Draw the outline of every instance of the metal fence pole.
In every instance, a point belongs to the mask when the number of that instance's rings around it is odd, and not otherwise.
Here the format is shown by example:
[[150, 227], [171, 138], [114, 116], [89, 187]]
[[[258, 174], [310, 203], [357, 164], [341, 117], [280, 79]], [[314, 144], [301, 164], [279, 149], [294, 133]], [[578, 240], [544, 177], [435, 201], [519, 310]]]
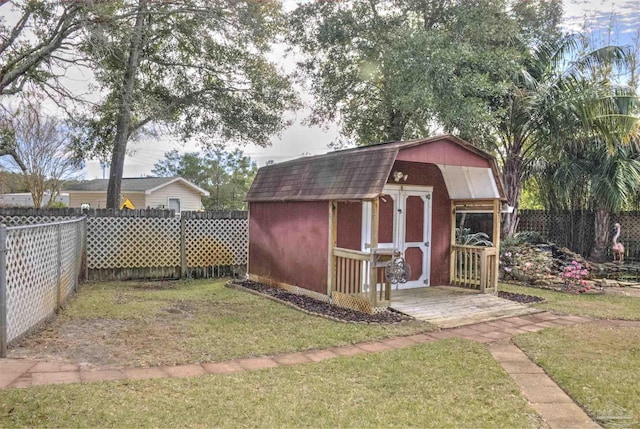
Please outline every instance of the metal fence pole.
[[7, 357], [7, 317], [6, 291], [7, 283], [6, 278], [7, 274], [6, 265], [6, 257], [7, 249], [6, 245], [7, 229], [4, 224], [0, 224], [0, 358], [3, 358]]

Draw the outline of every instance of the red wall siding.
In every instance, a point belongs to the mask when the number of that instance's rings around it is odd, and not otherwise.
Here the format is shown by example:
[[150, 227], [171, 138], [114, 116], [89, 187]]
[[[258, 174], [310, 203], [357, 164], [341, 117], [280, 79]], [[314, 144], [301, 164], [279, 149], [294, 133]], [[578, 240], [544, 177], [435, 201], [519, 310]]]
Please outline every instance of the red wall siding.
[[481, 156], [469, 151], [454, 143], [446, 140], [442, 140], [435, 143], [431, 143], [400, 150], [396, 159], [398, 161], [403, 161], [461, 166], [491, 168], [490, 162]]
[[[432, 164], [426, 164], [415, 162], [395, 161], [392, 171], [401, 171], [409, 176], [406, 182], [402, 180], [401, 184], [433, 186], [432, 201], [432, 229], [431, 252], [431, 278], [429, 283], [433, 286], [449, 284], [449, 252], [451, 228], [450, 207], [450, 199], [441, 173], [438, 167]], [[389, 184], [399, 184], [390, 179]]]
[[262, 202], [250, 203], [249, 230], [249, 260], [248, 273], [326, 294], [327, 290], [329, 202], [324, 201], [319, 202]]
[[359, 200], [358, 202], [339, 202], [337, 212], [337, 247], [355, 250], [361, 250], [362, 220], [362, 204]]

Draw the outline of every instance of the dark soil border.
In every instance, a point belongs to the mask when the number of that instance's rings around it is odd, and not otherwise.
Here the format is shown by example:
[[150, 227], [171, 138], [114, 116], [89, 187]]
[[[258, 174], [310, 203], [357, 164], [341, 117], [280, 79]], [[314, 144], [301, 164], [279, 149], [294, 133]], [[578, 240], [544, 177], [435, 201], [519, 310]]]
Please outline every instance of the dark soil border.
[[537, 296], [515, 293], [504, 291], [498, 291], [498, 297], [509, 300], [517, 302], [523, 304], [540, 303], [545, 301], [545, 299]]
[[266, 285], [248, 280], [233, 280], [225, 284], [229, 287], [246, 291], [272, 300], [286, 305], [310, 315], [321, 317], [338, 322], [346, 323], [369, 324], [398, 324], [415, 319], [407, 315], [390, 309], [374, 314], [368, 314], [349, 309], [344, 308], [304, 295], [292, 293], [280, 288], [271, 287]]

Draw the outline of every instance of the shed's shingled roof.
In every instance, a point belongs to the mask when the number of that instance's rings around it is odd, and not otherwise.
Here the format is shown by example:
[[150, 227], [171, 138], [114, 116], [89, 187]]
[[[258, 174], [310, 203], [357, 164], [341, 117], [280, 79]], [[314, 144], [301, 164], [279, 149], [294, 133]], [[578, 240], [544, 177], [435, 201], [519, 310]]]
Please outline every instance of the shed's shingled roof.
[[394, 162], [400, 149], [446, 140], [451, 141], [496, 164], [492, 156], [453, 136], [445, 135], [422, 139], [386, 143], [337, 151], [321, 155], [300, 158], [289, 161], [260, 168], [245, 199], [250, 202], [261, 201], [302, 201], [364, 199], [373, 199], [381, 194], [393, 167]]

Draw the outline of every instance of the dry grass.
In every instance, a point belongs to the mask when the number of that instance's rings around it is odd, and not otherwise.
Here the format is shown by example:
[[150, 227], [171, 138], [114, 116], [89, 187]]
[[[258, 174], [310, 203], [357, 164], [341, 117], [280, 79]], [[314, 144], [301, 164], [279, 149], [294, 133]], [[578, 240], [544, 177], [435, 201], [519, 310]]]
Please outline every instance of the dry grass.
[[419, 427], [528, 428], [542, 426], [539, 418], [528, 405], [515, 385], [482, 345], [462, 340], [448, 340], [392, 351], [335, 359], [321, 363], [278, 368], [260, 371], [182, 379], [80, 384], [0, 391], [0, 427], [150, 427]]
[[93, 366], [144, 366], [211, 361], [329, 347], [402, 335], [406, 335], [433, 330], [432, 326], [423, 322], [413, 321], [399, 325], [360, 325], [340, 323], [308, 315], [267, 299], [224, 286], [225, 280], [200, 280], [187, 282], [129, 282], [99, 283], [82, 285], [79, 293], [57, 319], [44, 331], [26, 340], [11, 352], [12, 357], [32, 357], [81, 363], [85, 362]]
[[608, 324], [597, 324], [593, 323], [558, 329], [548, 329], [537, 333], [527, 334], [516, 337], [515, 342], [561, 386], [588, 411], [591, 416], [607, 427], [640, 427], [640, 327], [613, 327]]

